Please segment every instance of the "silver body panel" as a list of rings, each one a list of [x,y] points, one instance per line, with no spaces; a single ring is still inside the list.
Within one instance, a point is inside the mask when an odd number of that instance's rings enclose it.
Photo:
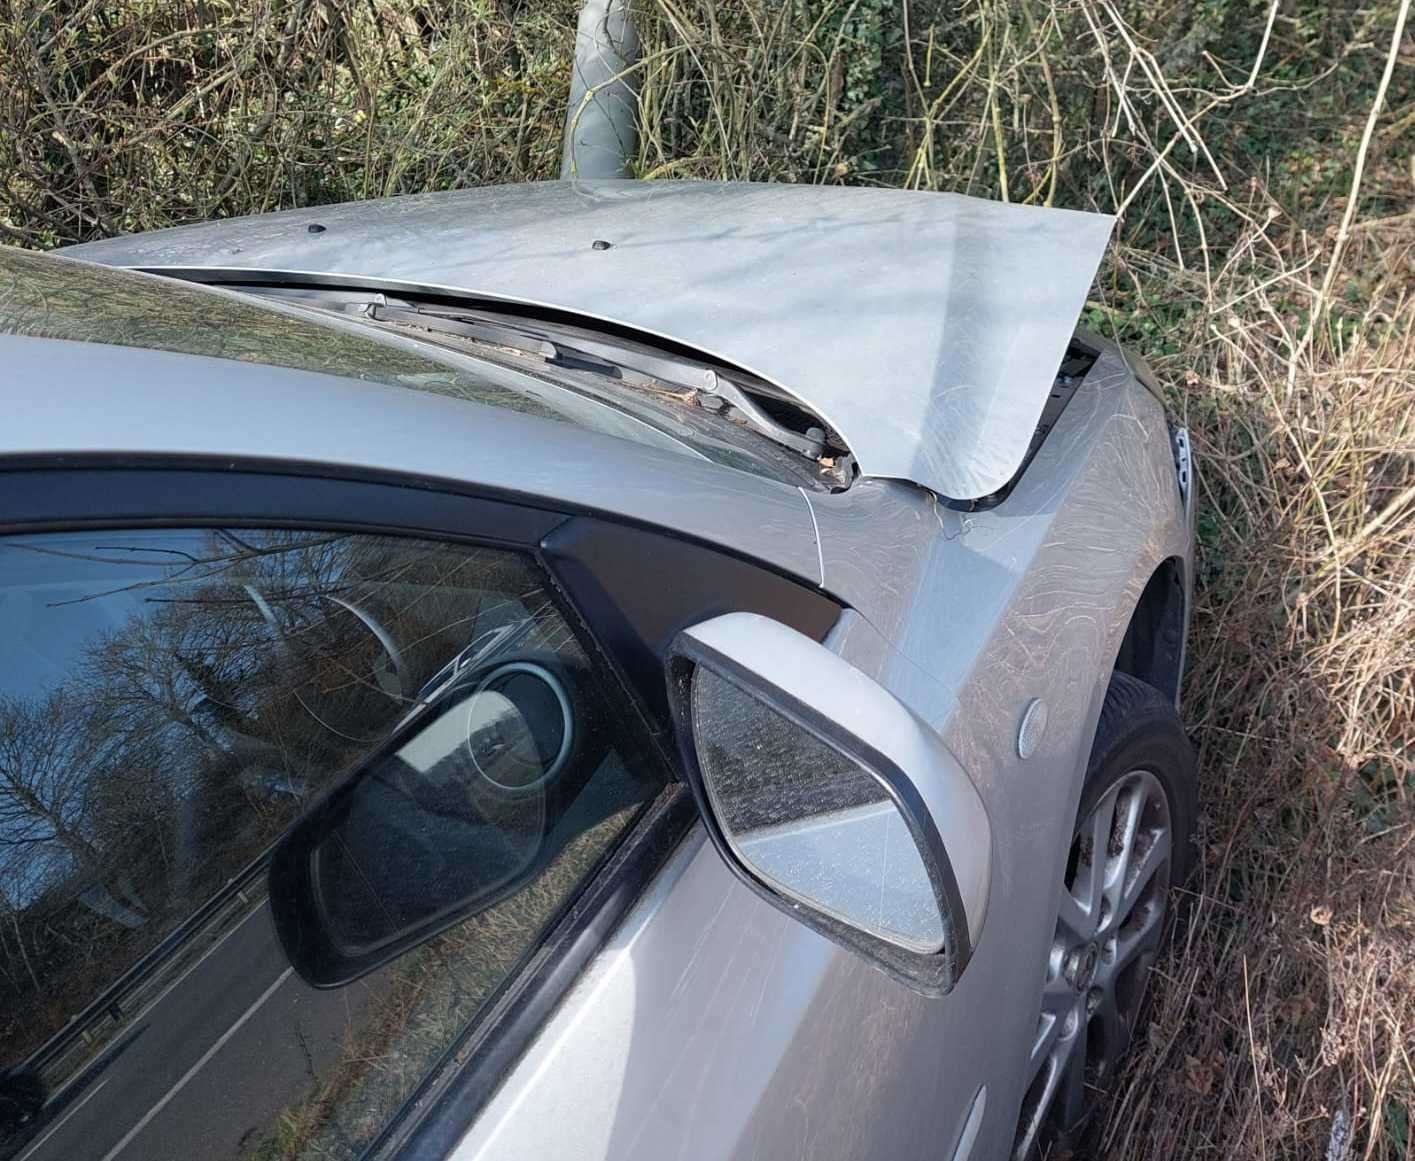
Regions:
[[[458,1161],[689,1158],[699,1161],[946,1156],[967,1130],[973,1157],[1001,1157],[1010,1149],[1056,899],[1089,751],[1114,656],[1144,584],[1165,558],[1191,559],[1188,515],[1179,497],[1162,410],[1113,351],[1106,351],[1009,500],[994,510],[960,517],[925,494],[893,483],[866,484],[838,497],[812,498],[820,523],[828,589],[856,601],[827,643],[935,727],[972,776],[990,817],[995,846],[989,914],[971,962],[952,994],[925,1000],[762,902],[739,883],[707,844],[664,873],[676,877],[669,893],[649,895],[594,981],[571,997],[548,1025],[540,1048],[519,1065],[455,1155]],[[1022,761],[1014,745],[1023,710],[1038,696],[1048,705],[1048,725],[1036,753]],[[989,1092],[980,1118],[969,1116],[980,1085]]]
[[[439,290],[566,310],[683,343],[773,382],[807,404],[840,432],[868,476],[907,479],[953,499],[983,498],[1004,486],[1021,464],[1113,226],[1109,216],[1002,204],[955,195],[881,189],[730,183],[608,181],[492,187],[232,220],[83,245],[67,251],[74,257],[147,269],[196,266],[272,271],[380,280],[388,289]]]
[[[819,557],[808,503],[800,489],[667,451],[468,401],[320,374],[167,352],[11,336],[3,339],[8,420],[0,431],[0,456],[82,453],[116,457],[155,456],[279,460],[444,479],[573,505],[647,523],[676,527],[705,542],[747,553],[812,583],[819,583]],[[701,500],[686,511],[676,487],[689,490]],[[34,383],[51,384],[55,389],[33,392]]]
[[[1107,346],[1012,492],[1002,505],[962,515],[922,488],[892,479],[865,479],[843,494],[817,494],[560,424],[478,405],[290,370],[44,340],[5,340],[9,421],[0,433],[0,456],[51,455],[62,451],[288,460],[451,480],[660,526],[765,562],[849,605],[826,644],[881,684],[938,734],[972,779],[993,827],[993,870],[986,923],[957,989],[926,999],[757,898],[739,883],[698,831],[665,868],[454,1151],[458,1161],[947,1157],[957,1146],[980,1159],[1010,1149],[1057,891],[1105,685],[1132,612],[1151,574],[1176,557],[1190,577],[1192,509],[1179,496],[1165,415],[1122,358]],[[613,190],[532,189],[304,212],[101,244],[75,253],[123,265],[264,265],[465,287],[495,254],[496,223],[476,216],[506,213],[531,251],[516,260],[562,257],[605,223],[650,228],[656,207],[697,193],[621,199]],[[674,278],[716,337],[700,345],[735,363],[759,363],[772,342],[805,349],[828,328],[866,342],[860,317],[830,297],[851,269],[831,260],[831,238],[863,260],[840,230],[819,230],[811,191],[759,190],[743,196],[778,200],[782,248],[793,233],[816,265],[794,267],[789,316],[737,297],[751,270],[737,270],[732,299],[712,297],[735,263],[713,255],[715,241],[734,236],[702,216],[684,251],[692,262]],[[921,467],[916,411],[914,445],[886,439],[878,450],[942,492],[986,491],[1015,467],[1011,441],[987,439],[983,460],[948,452]],[[684,303],[664,303],[668,280],[638,284],[638,320],[687,316]],[[927,413],[940,366],[953,364],[922,344],[891,375],[922,375]],[[1020,759],[1015,738],[1024,710],[1036,698],[1047,705],[1047,725],[1034,754]],[[543,219],[538,242],[523,232],[556,199],[584,200],[577,226]],[[908,294],[879,297],[937,338],[937,319]],[[1018,350],[1049,382],[1060,353]],[[807,328],[772,340],[758,316]],[[622,274],[591,284],[623,295]]]

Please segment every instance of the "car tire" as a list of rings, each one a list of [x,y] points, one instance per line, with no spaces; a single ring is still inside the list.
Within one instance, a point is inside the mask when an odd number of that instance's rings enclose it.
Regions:
[[[1080,1153],[1099,1101],[1144,1019],[1145,984],[1167,926],[1170,887],[1183,882],[1191,866],[1191,844],[1197,797],[1196,759],[1173,702],[1160,691],[1129,675],[1115,672],[1110,681],[1092,749],[1056,909],[1056,928],[1050,948],[1013,1154],[1018,1161]]]

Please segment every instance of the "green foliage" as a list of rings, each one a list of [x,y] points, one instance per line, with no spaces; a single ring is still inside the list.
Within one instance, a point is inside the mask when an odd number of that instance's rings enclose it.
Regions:
[[[1385,1133],[1393,1154],[1397,1157],[1409,1157],[1412,1141],[1410,1107],[1394,1099],[1389,1099],[1386,1103],[1384,1113]]]

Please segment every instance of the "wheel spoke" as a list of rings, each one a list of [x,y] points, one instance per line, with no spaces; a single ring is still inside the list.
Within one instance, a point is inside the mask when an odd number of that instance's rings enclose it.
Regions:
[[[1079,1120],[1085,1109],[1084,1081],[1086,1046],[1085,1023],[1083,1019],[1077,1022],[1075,1033],[1068,1039],[1056,1039],[1049,1050],[1040,1057],[1038,1071],[1046,1070],[1042,1088],[1030,1113],[1026,1130],[1021,1136],[1016,1156],[1024,1158],[1042,1126],[1053,1116],[1068,1126]],[[1064,1016],[1058,1016],[1055,1027],[1059,1029],[1064,1025]]]
[[[1086,1081],[1087,1036],[1086,1021],[1082,1020],[1074,1037],[1066,1043],[1068,1049],[1058,1062],[1059,1066],[1058,1091],[1056,1097],[1058,1118],[1063,1128],[1069,1129],[1077,1125],[1085,1116],[1087,1104]]]
[[[1113,988],[1104,988],[1099,991],[1098,1003],[1091,1018],[1099,1024],[1101,1057],[1104,1070],[1108,1071],[1114,1063],[1128,1048],[1130,1036],[1130,1027],[1124,1015],[1120,1012]]]
[[[1074,990],[1063,977],[1059,976],[1045,986],[1042,999],[1042,1010],[1039,1018],[1037,1035],[1030,1058],[1029,1081],[1034,1078],[1055,1046],[1065,1026],[1067,1017],[1076,1007],[1077,997]]]
[[[1114,908],[1114,922],[1117,927],[1124,923],[1158,870],[1169,862],[1171,851],[1171,840],[1168,828],[1149,832],[1150,843],[1137,858],[1132,858],[1126,874],[1119,884],[1120,889]]]
[[[1072,942],[1082,941],[1094,934],[1096,927],[1092,914],[1086,910],[1078,899],[1063,885],[1058,915],[1058,923]]]
[[[1033,1149],[1039,1138],[1055,1094],[1062,1066],[1054,1054],[1043,1058],[1042,1065],[1048,1071],[1034,1103],[1026,1103],[1019,1123],[1012,1156],[1013,1161],[1032,1161],[1034,1154]],[[1034,1076],[1028,1087],[1030,1096],[1030,1090],[1036,1078]]]
[[[1065,1013],[1043,1013],[1040,1018],[1038,1031],[1031,1055],[1031,1076],[1034,1077],[1037,1071],[1045,1065],[1059,1038],[1065,1022]]]
[[[1069,1010],[1075,1004],[1076,992],[1064,976],[1058,975],[1055,979],[1051,980],[1043,987],[1042,1008],[1043,1012],[1063,1013]]]
[[[1098,803],[1080,837],[1084,840],[1083,849],[1079,852],[1072,882],[1068,888],[1063,888],[1058,917],[1060,924],[1077,940],[1085,940],[1095,934],[1100,924],[1102,901],[1105,895],[1107,855],[1119,787],[1113,787]]]
[[[1090,855],[1084,900],[1089,914],[1099,921],[1101,903],[1105,893],[1109,855],[1109,850],[1120,789],[1118,785],[1107,792],[1094,811],[1089,829]]]
[[[1114,925],[1118,920],[1118,912],[1127,877],[1127,872],[1134,855],[1137,835],[1146,797],[1143,786],[1131,785],[1120,789],[1117,796],[1111,828],[1107,835],[1107,856],[1104,862],[1104,896],[1108,904],[1109,924]],[[1108,856],[1109,845],[1115,841],[1115,820],[1119,821],[1118,853],[1113,857]]]
[[[1096,982],[1111,991],[1115,980],[1139,955],[1153,948],[1158,944],[1163,924],[1163,908],[1157,906],[1150,909],[1116,934],[1113,955],[1103,956],[1096,973]]]

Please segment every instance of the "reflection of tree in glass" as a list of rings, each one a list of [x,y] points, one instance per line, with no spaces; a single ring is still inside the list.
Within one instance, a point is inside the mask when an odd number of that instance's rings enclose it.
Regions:
[[[488,379],[471,360],[434,346],[392,341],[369,331],[297,312],[287,307],[174,280],[22,251],[8,246],[0,249],[0,333],[167,351],[318,372],[421,390],[545,417],[558,413],[530,394],[515,391]]]
[[[564,644],[566,631],[530,572],[509,553],[393,539],[280,531],[206,532],[48,538],[4,547],[114,565],[114,585],[90,585],[71,604],[75,618],[92,616],[87,604],[134,610],[115,628],[91,636],[62,685],[41,697],[0,699],[0,878],[9,890],[0,900],[0,1065],[25,1056],[276,838],[312,797],[361,757],[415,705],[416,693],[471,641],[501,625],[530,618],[534,643],[550,649]]]

